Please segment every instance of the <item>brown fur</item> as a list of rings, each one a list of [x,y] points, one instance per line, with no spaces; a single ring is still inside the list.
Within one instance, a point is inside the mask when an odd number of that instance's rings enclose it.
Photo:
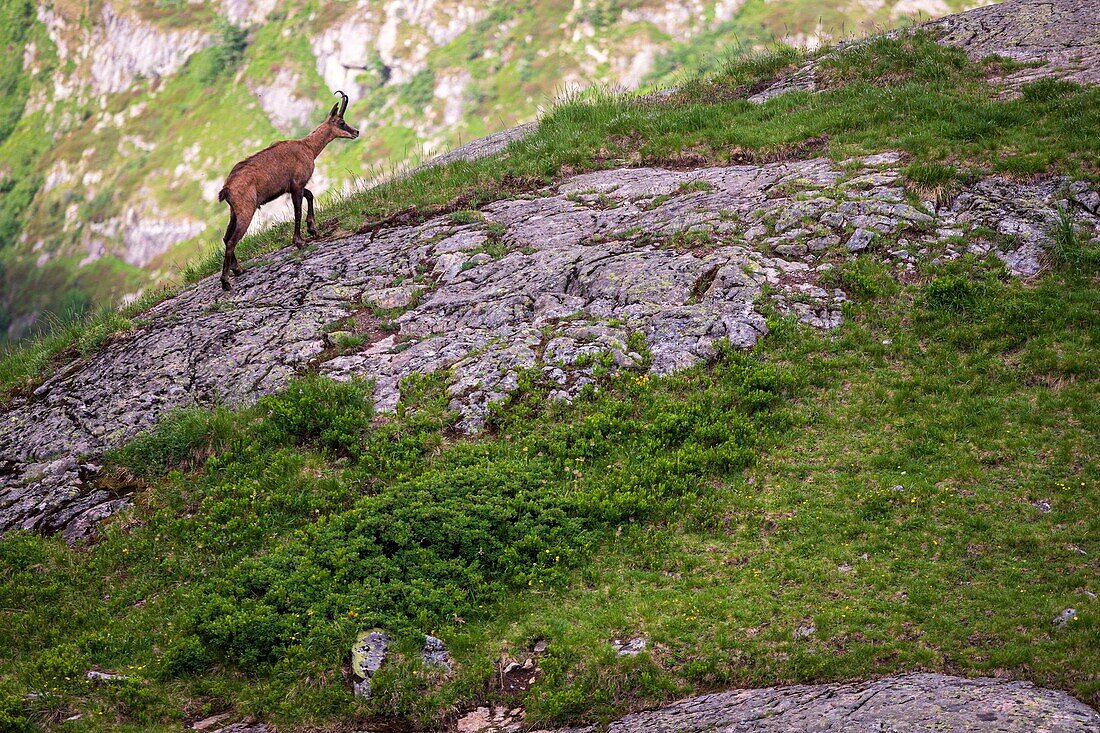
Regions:
[[[227,202],[230,208],[230,219],[224,238],[225,246],[221,282],[224,289],[230,290],[229,272],[239,276],[243,271],[235,255],[235,246],[244,237],[257,208],[285,194],[290,194],[294,205],[295,221],[293,244],[300,248],[305,243],[301,235],[301,206],[303,197],[307,203],[307,231],[310,237],[316,237],[313,193],[305,187],[314,172],[315,159],[331,141],[337,138],[355,139],[360,133],[346,124],[343,119],[343,111],[347,104],[347,96],[343,95],[343,103],[334,105],[326,120],[303,139],[280,141],[241,161],[234,166],[218,196],[219,200]]]

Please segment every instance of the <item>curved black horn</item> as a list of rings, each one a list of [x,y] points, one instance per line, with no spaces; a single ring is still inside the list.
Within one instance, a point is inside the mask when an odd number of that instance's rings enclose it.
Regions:
[[[339,111],[339,116],[342,117],[347,107],[349,100],[348,95],[343,92],[338,90],[334,94],[342,97],[341,105]]]

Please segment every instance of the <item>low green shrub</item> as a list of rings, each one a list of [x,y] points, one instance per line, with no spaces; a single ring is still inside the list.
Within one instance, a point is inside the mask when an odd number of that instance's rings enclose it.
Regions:
[[[962,313],[973,312],[983,300],[985,294],[985,290],[982,285],[961,274],[945,274],[932,279],[923,289],[923,298],[925,305],[931,309],[953,313]]]

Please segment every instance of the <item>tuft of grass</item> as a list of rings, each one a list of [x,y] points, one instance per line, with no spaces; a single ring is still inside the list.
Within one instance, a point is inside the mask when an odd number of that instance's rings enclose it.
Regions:
[[[903,31],[894,37],[882,36],[855,42],[840,50],[824,55],[817,64],[820,81],[824,86],[836,86],[848,84],[869,84],[877,86],[899,86],[909,83],[928,84],[957,82],[961,78],[976,80],[982,77],[981,67],[968,61],[964,49],[938,44],[930,32],[922,31]]]
[[[962,275],[945,275],[934,278],[924,289],[924,298],[927,305],[934,309],[955,312],[962,312],[971,310],[977,305],[978,299],[976,289],[970,280]]]
[[[936,162],[922,162],[911,163],[904,168],[903,173],[909,184],[909,188],[923,201],[934,201],[937,207],[945,205],[957,191],[963,182],[961,173],[955,166]]]
[[[844,263],[841,268],[829,271],[836,274],[825,283],[841,288],[853,298],[866,301],[883,300],[898,293],[898,287],[889,267],[879,259],[867,256],[862,256],[852,261]]]
[[[1051,267],[1084,274],[1095,273],[1100,265],[1100,247],[1095,243],[1089,242],[1076,224],[1071,210],[1061,205],[1057,212],[1057,218],[1050,232],[1051,243],[1046,252],[1047,260]]]
[[[679,101],[714,102],[718,98],[727,99],[746,98],[762,90],[775,81],[782,73],[791,71],[808,58],[804,52],[785,45],[775,45],[763,51],[747,51],[742,49],[736,54],[726,57],[718,68],[712,73],[687,79],[675,90],[674,99]]]

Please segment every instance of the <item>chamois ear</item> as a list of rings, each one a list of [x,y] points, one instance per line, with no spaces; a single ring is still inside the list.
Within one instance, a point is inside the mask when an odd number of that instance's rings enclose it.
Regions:
[[[333,104],[333,106],[328,115],[330,119],[336,117],[338,112],[339,103]]]

